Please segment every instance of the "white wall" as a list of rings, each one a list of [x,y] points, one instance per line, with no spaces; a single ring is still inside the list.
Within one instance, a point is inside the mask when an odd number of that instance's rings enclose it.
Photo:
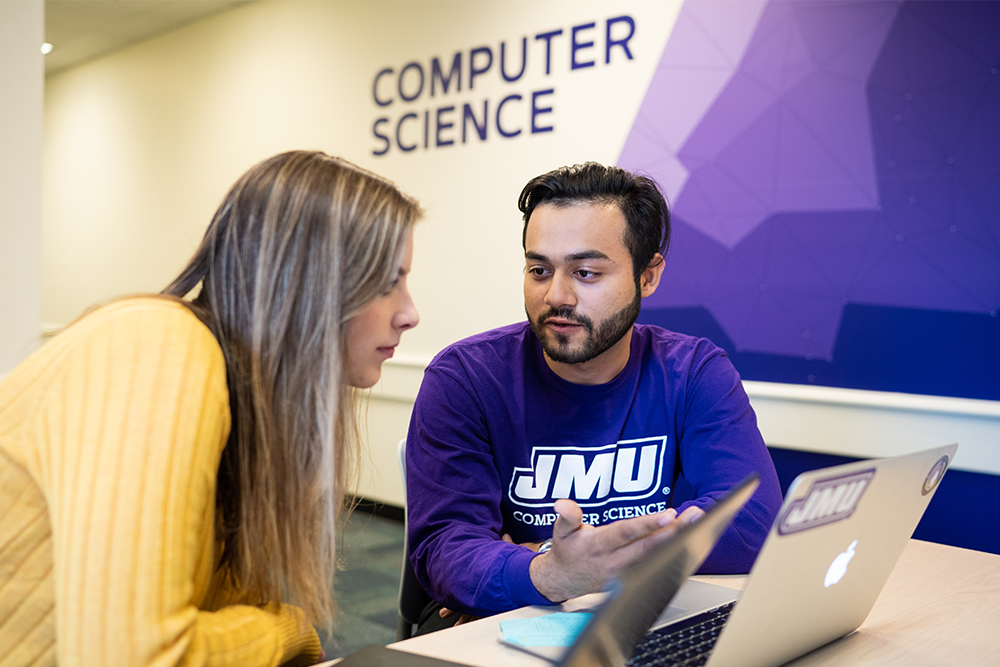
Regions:
[[[680,3],[653,1],[636,2],[480,2],[259,2],[201,22],[49,78],[47,84],[45,178],[45,322],[66,323],[89,304],[125,291],[158,289],[178,270],[193,249],[227,187],[250,165],[276,152],[292,148],[318,148],[344,156],[393,179],[423,202],[428,214],[418,233],[413,281],[425,322],[403,341],[408,350],[431,353],[455,339],[522,317],[520,226],[515,196],[530,177],[559,165],[585,159],[616,160]],[[376,158],[372,122],[383,113],[399,118],[402,103],[381,110],[372,99],[373,78],[380,69],[441,56],[499,42],[623,13],[636,15],[635,60],[568,74],[566,39],[552,52],[552,75],[545,76],[538,58],[519,84],[504,84],[494,70],[458,95],[424,97],[411,106],[420,112],[447,103],[498,101],[503,95],[557,86],[555,132],[504,140],[493,134],[487,142]],[[509,124],[525,121],[527,101],[509,107]]]
[[[396,358],[387,363],[368,410],[372,459],[360,492],[370,497],[402,504],[394,447],[404,432],[424,365],[442,346],[475,332],[522,319],[520,221],[515,198],[528,178],[558,166],[588,159],[615,163],[679,9],[679,1],[639,0],[628,2],[259,2],[219,15],[50,77],[46,87],[45,135],[43,317],[47,325],[64,325],[90,304],[123,293],[160,289],[184,265],[227,187],[251,164],[281,150],[313,147],[338,154],[389,177],[424,203],[428,217],[418,226],[411,287],[423,318],[420,326],[405,336]],[[876,400],[855,405],[857,394],[835,392],[819,401],[804,388],[779,388],[776,396],[766,387],[752,391],[766,438],[773,444],[835,452],[859,449],[874,456],[909,438],[892,436],[915,415],[941,428],[920,428],[920,435],[963,442],[957,465],[1000,472],[1000,413],[993,404],[947,403],[944,415],[927,413],[924,406],[899,410]],[[371,96],[376,74],[386,67],[397,73],[414,60],[427,69],[436,55],[446,66],[460,50],[467,69],[469,49],[489,45],[497,58],[501,41],[518,51],[522,35],[529,38],[528,68],[522,80],[506,83],[495,65],[469,88],[403,103],[390,77],[380,81],[379,95],[395,102],[381,108]],[[424,150],[419,125],[426,110],[433,117],[440,106],[496,104],[511,93],[523,96],[505,107],[503,122],[523,133],[505,140],[491,127],[488,141],[460,143],[457,127],[442,133],[456,144]],[[630,61],[616,52],[611,64],[603,62],[604,20],[629,13],[637,24]],[[384,145],[371,132],[376,118],[387,116],[386,131],[411,110],[417,118],[403,123],[403,139],[418,144],[416,151],[372,155]],[[579,58],[596,60],[594,68],[571,68],[570,29],[593,21],[598,25],[580,36],[597,42]],[[554,132],[530,133],[530,95],[551,89],[541,103],[554,109],[539,120],[554,126]],[[550,74],[545,74],[543,42],[533,36],[560,27],[564,35],[553,40]],[[869,419],[863,424],[844,409],[863,411]],[[817,427],[817,406],[832,426]],[[986,414],[966,415],[969,405]]]
[[[0,2],[0,159],[0,273],[0,378],[36,348],[39,341],[41,314],[41,239],[42,169],[41,162],[42,128],[43,65],[40,47],[43,40],[44,6],[41,0],[12,0]]]

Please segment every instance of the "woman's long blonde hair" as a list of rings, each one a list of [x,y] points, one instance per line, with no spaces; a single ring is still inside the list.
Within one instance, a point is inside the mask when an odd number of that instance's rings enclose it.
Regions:
[[[233,425],[218,474],[217,507],[225,546],[222,563],[249,605],[286,599],[303,607],[313,622],[328,626],[335,609],[331,594],[335,561],[335,526],[342,513],[346,486],[353,478],[358,454],[354,397],[344,375],[345,323],[382,293],[395,281],[409,230],[421,214],[419,205],[389,182],[346,161],[317,152],[285,152],[250,168],[227,193],[192,261],[162,293],[182,298],[201,283],[201,291],[190,305],[215,334],[225,357]]]

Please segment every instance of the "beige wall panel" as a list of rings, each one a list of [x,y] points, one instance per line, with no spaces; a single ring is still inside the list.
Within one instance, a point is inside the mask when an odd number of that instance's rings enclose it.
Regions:
[[[0,168],[0,323],[0,378],[36,348],[39,342],[41,315],[41,242],[42,168],[41,164],[43,84],[43,65],[40,47],[43,40],[44,6],[41,0],[0,1]]]

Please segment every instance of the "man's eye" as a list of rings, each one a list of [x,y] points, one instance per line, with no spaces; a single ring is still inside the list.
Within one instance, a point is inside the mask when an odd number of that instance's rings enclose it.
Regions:
[[[577,275],[584,279],[591,279],[599,275],[597,272],[589,270],[582,269],[577,271]]]
[[[532,275],[536,277],[542,277],[546,274],[546,270],[541,267],[532,267],[527,271]]]

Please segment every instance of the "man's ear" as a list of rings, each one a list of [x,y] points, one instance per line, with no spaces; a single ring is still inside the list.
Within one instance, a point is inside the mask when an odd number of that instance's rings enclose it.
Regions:
[[[664,268],[665,262],[661,254],[656,253],[650,262],[640,276],[640,286],[641,296],[644,298],[653,294],[658,287]]]

